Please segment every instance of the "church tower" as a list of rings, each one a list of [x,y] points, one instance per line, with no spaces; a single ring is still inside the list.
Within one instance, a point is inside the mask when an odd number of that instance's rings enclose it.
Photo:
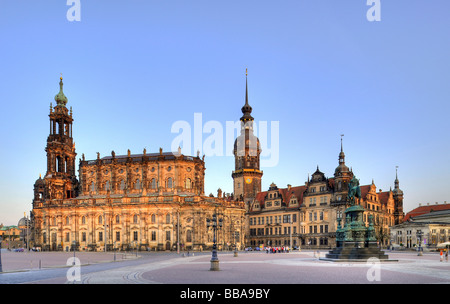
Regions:
[[[350,180],[351,180],[353,176],[353,172],[346,166],[345,161],[345,154],[343,150],[343,144],[342,139],[343,135],[341,135],[341,150],[339,154],[339,162],[338,166],[335,170],[334,177],[334,196],[333,200],[335,205],[346,205],[347,203],[348,184]]]
[[[247,71],[246,72],[246,82],[245,103],[241,110],[244,115],[240,118],[241,126],[240,134],[237,138],[234,145],[235,169],[232,174],[233,181],[234,197],[243,200],[247,203],[251,202],[255,198],[257,193],[261,191],[261,180],[263,173],[260,169],[260,155],[261,151],[259,139],[253,134],[253,125],[254,119],[251,115],[252,109],[248,102],[248,94]]]
[[[47,145],[45,149],[47,156],[47,171],[44,180],[45,187],[44,196],[45,199],[63,199],[76,197],[77,193],[78,182],[76,177],[75,166],[75,160],[76,154],[72,134],[72,126],[73,122],[72,113],[72,109],[68,110],[66,106],[68,100],[63,91],[63,82],[61,77],[59,82],[60,88],[59,93],[55,96],[56,106],[54,107],[50,103],[50,133],[47,140]]]
[[[394,215],[395,225],[402,223],[403,221],[404,214],[403,209],[403,192],[399,187],[399,182],[397,172],[397,167],[396,169],[396,178],[394,182],[395,186],[394,187],[393,193],[394,203],[395,208],[394,209]]]

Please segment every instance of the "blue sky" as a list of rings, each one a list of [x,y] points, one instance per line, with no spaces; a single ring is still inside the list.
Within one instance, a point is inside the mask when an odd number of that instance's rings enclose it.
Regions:
[[[377,187],[385,191],[394,186],[395,170],[397,165],[401,188],[405,193],[404,208],[406,212],[421,204],[450,201],[449,111],[450,81],[450,1],[381,1],[381,22],[369,22],[365,16],[369,7],[365,0],[219,1],[131,1],[81,0],[81,20],[71,22],[65,17],[70,7],[63,1],[27,1],[1,0],[0,5],[0,100],[2,107],[0,121],[2,145],[0,151],[0,223],[7,225],[16,224],[21,216],[32,209],[33,183],[46,169],[45,145],[49,130],[49,106],[57,92],[60,73],[64,76],[64,90],[74,114],[73,134],[79,159],[82,153],[93,160],[98,152],[107,157],[113,149],[118,154],[141,153],[144,147],[150,152],[157,152],[161,146],[167,152],[177,134],[171,133],[171,126],[181,119],[193,125],[194,113],[201,113],[203,122],[217,121],[223,124],[240,119],[245,93],[245,69],[248,68],[249,101],[256,121],[279,122],[279,161],[277,166],[263,168],[263,191],[274,181],[279,187],[302,185],[317,166],[330,178],[339,161],[340,135],[344,134],[346,161],[363,184],[370,184],[373,179]],[[219,187],[226,192],[232,192],[233,156],[206,157],[206,194],[215,193]]]

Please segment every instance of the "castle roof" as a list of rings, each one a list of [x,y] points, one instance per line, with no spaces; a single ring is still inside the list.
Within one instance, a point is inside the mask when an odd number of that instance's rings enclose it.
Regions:
[[[436,204],[434,205],[428,204],[424,206],[420,206],[412,210],[405,215],[404,220],[405,221],[406,221],[414,217],[436,211],[450,210],[450,204],[449,204],[443,203],[445,204]]]

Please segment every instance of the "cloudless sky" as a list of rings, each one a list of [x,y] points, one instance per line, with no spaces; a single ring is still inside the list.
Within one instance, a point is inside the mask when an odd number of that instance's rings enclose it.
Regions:
[[[287,0],[283,1],[249,0],[129,1],[81,0],[81,20],[71,22],[65,17],[71,6],[64,1],[31,1],[1,0],[0,5],[0,137],[0,223],[11,226],[32,209],[33,185],[40,174],[46,174],[46,141],[49,131],[49,108],[59,90],[60,72],[64,78],[64,91],[74,115],[73,133],[78,160],[83,152],[87,159],[96,159],[96,152],[108,157],[113,149],[118,154],[150,152],[169,151],[176,134],[170,131],[176,121],[186,121],[194,128],[194,113],[201,113],[203,122],[217,121],[225,127],[226,121],[238,121],[245,98],[245,69],[248,68],[249,101],[256,122],[279,122],[279,160],[276,166],[264,167],[262,189],[266,190],[273,181],[280,187],[302,185],[317,167],[331,178],[338,163],[342,133],[347,164],[364,185],[374,181],[377,187],[387,192],[394,184],[396,165],[401,188],[405,194],[404,209],[406,213],[422,203],[450,202],[449,104],[450,98],[450,2],[446,0],[415,1],[399,0],[393,1],[381,0],[381,21],[369,22],[365,16],[369,8],[365,0]],[[205,192],[216,194],[219,187],[225,192],[233,192],[231,175],[235,159],[231,156],[206,156]],[[197,155],[193,148],[182,153]],[[202,134],[204,140],[211,134]]]

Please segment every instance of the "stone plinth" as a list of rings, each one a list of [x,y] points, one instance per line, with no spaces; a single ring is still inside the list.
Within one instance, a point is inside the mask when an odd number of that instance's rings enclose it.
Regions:
[[[336,232],[336,240],[337,246],[326,255],[325,258],[321,258],[321,260],[349,262],[364,262],[372,258],[376,258],[381,261],[393,261],[388,259],[388,257],[377,245],[373,223],[373,219],[371,215],[369,218],[369,225],[367,228],[363,221],[363,214],[365,210],[361,205],[353,205],[345,210],[345,223],[343,229],[341,226],[341,219],[338,219],[338,228]]]

